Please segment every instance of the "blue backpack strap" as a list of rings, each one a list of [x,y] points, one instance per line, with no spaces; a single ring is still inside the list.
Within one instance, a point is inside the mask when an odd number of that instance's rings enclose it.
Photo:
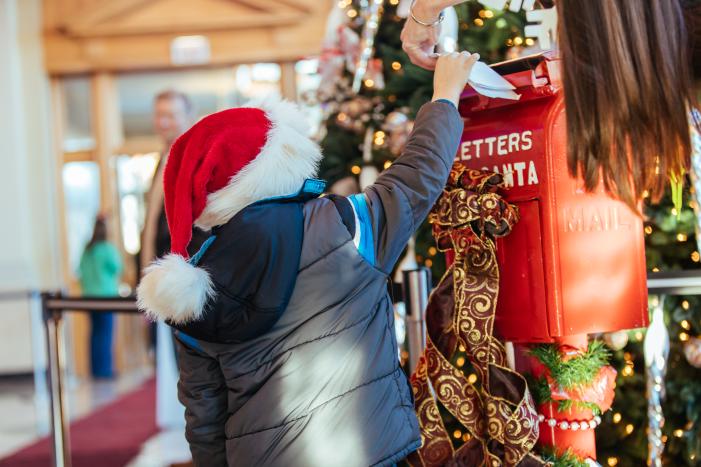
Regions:
[[[348,197],[354,210],[356,225],[356,229],[354,237],[354,242],[361,256],[372,265],[375,266],[375,261],[374,240],[370,212],[365,195],[361,193]]]

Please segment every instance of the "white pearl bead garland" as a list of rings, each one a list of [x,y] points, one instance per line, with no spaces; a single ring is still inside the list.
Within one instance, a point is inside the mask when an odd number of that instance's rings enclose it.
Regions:
[[[557,427],[562,430],[566,430],[577,431],[597,428],[601,423],[601,416],[596,416],[590,420],[567,422],[569,421],[560,421],[554,418],[547,418],[543,415],[539,413],[538,417],[539,423],[546,423],[549,427],[553,428]]]

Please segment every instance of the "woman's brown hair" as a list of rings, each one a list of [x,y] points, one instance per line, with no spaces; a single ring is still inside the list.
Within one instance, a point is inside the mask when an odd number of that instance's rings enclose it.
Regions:
[[[646,189],[655,198],[661,196],[669,176],[678,175],[689,165],[690,151],[689,108],[694,105],[690,69],[689,47],[682,8],[678,0],[558,0],[559,42],[562,65],[568,134],[568,159],[570,172],[584,179],[586,190],[595,190],[602,176],[605,188],[634,209]]]

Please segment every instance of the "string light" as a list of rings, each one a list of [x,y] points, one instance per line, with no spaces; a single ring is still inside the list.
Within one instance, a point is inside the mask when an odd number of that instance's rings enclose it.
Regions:
[[[486,10],[485,12],[485,16],[483,17],[489,18],[493,18],[494,16],[494,12],[490,10]]]
[[[528,46],[533,46],[535,42],[532,38],[526,38],[525,40],[525,44]]]
[[[435,256],[437,254],[437,250],[436,247],[431,246],[430,248],[429,246],[428,252],[430,256]]]
[[[690,330],[690,324],[688,320],[683,320],[680,324],[682,328],[686,330]]]
[[[390,4],[393,5],[397,5],[399,4],[399,0],[390,0]]]
[[[384,169],[388,169],[392,164],[392,162],[388,160],[386,161],[385,161],[384,165]]]
[[[479,18],[475,18],[474,21],[475,25],[479,26],[480,27],[484,25],[484,21],[483,20]]]
[[[477,378],[476,374],[473,373],[468,376],[468,381],[470,384],[474,384],[477,380]]]
[[[430,259],[426,259],[424,264],[425,264],[426,267],[431,268],[433,264],[432,260]]]
[[[353,174],[358,175],[361,173],[361,169],[360,166],[354,165],[353,167],[352,165],[351,171]]]
[[[617,424],[618,423],[621,421],[622,417],[623,416],[619,413],[615,413],[613,416],[613,422]]]
[[[351,9],[347,11],[347,16],[351,18],[355,18],[358,14],[357,10],[353,9]]]
[[[514,38],[514,43],[516,46],[520,46],[523,42],[523,38],[519,37]]]
[[[393,103],[397,101],[397,96],[395,95],[389,95],[388,98],[387,98],[390,103]]]
[[[687,300],[683,300],[681,305],[684,310],[688,310],[690,305],[689,306],[689,302]]]
[[[627,365],[623,368],[622,373],[622,375],[625,377],[631,376],[634,374],[633,367],[628,365]]]
[[[463,357],[459,357],[456,361],[457,366],[460,367],[464,366],[465,362],[465,359]]]
[[[671,213],[674,217],[675,216],[679,213],[678,212],[676,208],[672,208]]]
[[[655,267],[651,270],[654,272],[658,272],[661,270],[657,267]]]
[[[455,430],[453,434],[454,438],[459,439],[462,437],[462,432],[459,430]]]
[[[650,195],[649,191],[648,190],[644,190],[642,194],[643,199],[644,198],[648,198]]]
[[[478,14],[480,18],[485,18],[486,16],[486,10],[483,9],[479,11]]]
[[[682,331],[679,335],[679,340],[683,342],[685,342],[689,340],[689,336],[687,333],[683,332]]]
[[[348,117],[347,116],[345,113],[342,112],[338,114],[337,119],[338,121],[342,122],[346,121]]]
[[[401,63],[397,61],[393,61],[391,65],[392,69],[396,71],[400,70],[402,67]]]
[[[461,352],[465,352],[466,350],[466,349],[463,345],[459,345],[459,351]]]
[[[369,88],[372,88],[374,85],[375,84],[373,80],[371,79],[366,79],[364,82],[365,86]]]
[[[691,253],[691,257],[692,261],[696,262],[700,262],[701,260],[701,256],[699,252],[697,251],[695,251]]]
[[[684,433],[683,430],[679,429],[676,430],[675,429],[673,433],[675,437],[680,438],[682,437]]]
[[[471,437],[469,433],[465,433],[462,438],[464,442],[465,442],[469,441]]]
[[[607,460],[607,462],[608,466],[613,467],[617,465],[618,463],[618,458],[614,457],[609,457]]]
[[[678,233],[676,239],[677,237],[677,241],[681,242],[685,242],[687,239],[687,235],[682,233]]]
[[[510,47],[511,46],[513,46],[513,41],[512,39],[508,39],[507,38],[506,45]]]
[[[625,430],[627,434],[631,434],[634,430],[634,426],[632,424],[628,424],[627,426],[626,424]]]
[[[651,226],[647,225],[644,230],[645,234],[649,235],[651,234],[653,230]]]
[[[641,331],[636,331],[635,335],[634,336],[637,341],[641,341],[643,338],[643,332]]]

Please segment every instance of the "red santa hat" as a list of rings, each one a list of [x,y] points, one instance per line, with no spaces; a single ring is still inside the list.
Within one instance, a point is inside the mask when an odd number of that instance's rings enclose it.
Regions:
[[[244,107],[225,110],[203,118],[177,140],[171,149],[164,172],[164,191],[166,215],[171,236],[171,253],[147,267],[137,291],[139,306],[150,316],[175,322],[186,322],[200,317],[206,301],[213,293],[212,283],[206,271],[187,262],[189,245],[193,224],[205,230],[227,223],[238,211],[253,203],[267,198],[297,193],[305,179],[316,176],[321,155],[319,148],[308,136],[309,131],[305,118],[296,106],[290,102],[269,99]]]

